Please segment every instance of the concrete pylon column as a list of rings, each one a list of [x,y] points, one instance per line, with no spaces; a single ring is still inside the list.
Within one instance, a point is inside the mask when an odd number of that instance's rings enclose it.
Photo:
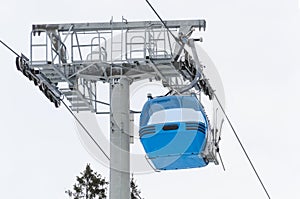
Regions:
[[[130,80],[126,77],[121,77],[119,78],[111,79],[110,84],[110,123],[111,127],[110,134],[110,188],[109,193],[110,199],[130,199],[130,140],[129,125],[130,121],[129,94],[129,90]]]

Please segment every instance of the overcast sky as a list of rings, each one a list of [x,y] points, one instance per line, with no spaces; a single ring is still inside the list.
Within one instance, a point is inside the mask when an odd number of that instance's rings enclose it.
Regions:
[[[151,0],[153,5],[165,20],[182,19],[207,19],[207,30],[202,35],[204,39],[202,46],[214,62],[222,78],[226,96],[226,109],[239,135],[273,199],[292,198],[299,198],[300,177],[298,152],[299,130],[298,125],[300,93],[298,87],[300,83],[300,8],[297,0],[227,0],[203,1],[205,0],[165,1]],[[91,163],[92,167],[104,176],[109,177],[109,170],[93,159],[81,144],[73,118],[63,107],[56,109],[34,85],[15,68],[15,56],[1,45],[0,50],[2,74],[0,80],[1,89],[0,136],[0,182],[1,198],[12,199],[22,198],[43,199],[57,199],[68,198],[63,192],[72,187],[76,176],[82,171],[87,163]],[[223,198],[267,198],[264,193],[233,135],[227,123],[224,127],[221,145],[221,151],[226,168],[225,173],[221,167],[211,164],[204,168],[180,171],[170,171],[140,175],[136,175],[137,182],[145,199],[164,198],[208,198],[212,199]],[[2,0],[0,11],[0,39],[4,41],[18,52],[29,56],[29,37],[32,24],[49,23],[108,22],[113,15],[115,21],[119,21],[122,15],[130,21],[139,20],[158,20],[143,0],[87,0],[83,1],[59,0],[48,1],[36,0],[19,1],[15,0],[6,1]]]

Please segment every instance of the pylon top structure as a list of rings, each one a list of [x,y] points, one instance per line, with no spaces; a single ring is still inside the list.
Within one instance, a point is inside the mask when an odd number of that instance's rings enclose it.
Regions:
[[[149,21],[129,22],[122,17],[122,22],[94,23],[47,24],[32,25],[30,48],[30,57],[29,59],[24,56],[19,61],[19,67],[32,78],[37,85],[39,85],[41,90],[45,90],[50,100],[59,105],[60,98],[64,95],[70,103],[70,108],[74,111],[87,111],[98,112],[96,104],[97,100],[97,81],[108,82],[114,77],[121,76],[125,76],[134,81],[145,79],[151,79],[162,80],[163,85],[173,90],[179,90],[186,86],[186,80],[193,81],[195,74],[195,69],[185,61],[178,64],[174,64],[176,53],[180,50],[180,45],[170,36],[169,32],[185,34],[195,29],[205,30],[206,24],[205,20],[185,20],[165,21],[166,28],[160,21]]]

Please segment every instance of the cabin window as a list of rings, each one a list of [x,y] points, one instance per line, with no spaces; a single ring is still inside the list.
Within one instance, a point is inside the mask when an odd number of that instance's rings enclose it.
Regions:
[[[194,109],[184,108],[175,108],[173,109],[167,109],[158,111],[152,114],[149,119],[148,124],[148,125],[153,124],[165,123],[174,122],[185,122],[192,121],[205,123],[205,121],[203,115],[201,111],[195,111]]]

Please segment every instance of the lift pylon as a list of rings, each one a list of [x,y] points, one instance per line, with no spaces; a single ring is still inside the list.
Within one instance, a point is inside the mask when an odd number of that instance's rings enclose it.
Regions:
[[[110,188],[109,192],[110,198],[116,199],[119,198],[130,198],[130,138],[129,125],[130,121],[129,112],[130,111],[129,106],[129,89],[130,81],[126,76],[122,76],[117,78],[111,79],[110,86],[110,122],[111,126],[110,135]]]
[[[131,135],[130,128],[129,87],[131,83],[145,79],[161,81],[163,86],[168,87],[171,93],[187,93],[192,88],[200,91],[205,85],[200,82],[196,66],[200,65],[185,49],[181,49],[181,44],[174,40],[174,35],[190,35],[197,30],[205,30],[206,24],[205,20],[188,20],[158,21],[147,21],[129,22],[123,19],[122,22],[94,23],[50,24],[43,24],[33,25],[31,35],[30,57],[18,56],[17,61],[17,67],[25,76],[34,81],[35,85],[39,87],[49,100],[55,103],[56,107],[60,106],[60,101],[67,102],[70,110],[78,112],[85,111],[90,111],[94,113],[107,113],[100,110],[97,102],[101,101],[101,91],[96,87],[101,83],[110,85],[110,122],[111,126],[110,137],[110,199],[130,198],[130,152],[129,148]],[[185,54],[180,56],[183,59],[178,59],[180,54]]]

